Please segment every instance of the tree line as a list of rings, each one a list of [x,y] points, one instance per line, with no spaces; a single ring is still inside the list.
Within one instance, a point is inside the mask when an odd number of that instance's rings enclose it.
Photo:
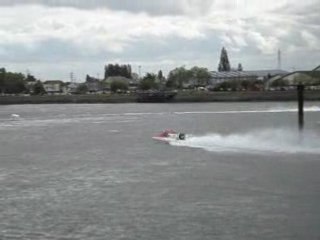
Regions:
[[[210,73],[207,68],[203,68],[195,66],[189,69],[188,69],[183,66],[174,69],[170,71],[167,78],[163,74],[162,70],[159,70],[157,74],[151,73],[149,72],[139,79],[138,78],[137,88],[141,90],[153,90],[176,89],[181,89],[187,87],[192,88],[196,87],[205,86],[208,84],[211,77]],[[101,85],[106,85],[106,80],[111,77],[124,77],[130,79],[132,78],[132,70],[131,65],[127,64],[122,65],[116,64],[109,64],[105,66],[105,70],[104,79],[100,81]],[[129,87],[129,82],[122,79],[115,79],[110,83],[110,91],[126,91]],[[94,78],[87,76],[87,81]]]
[[[0,68],[0,94],[15,94],[28,93],[32,92],[34,94],[42,94],[45,92],[42,83],[33,76],[34,75],[28,74],[26,77],[24,74],[20,73],[12,72],[8,71],[7,72],[5,68]],[[29,86],[28,86],[27,82],[33,82],[33,84]]]
[[[113,64],[109,64],[105,66],[105,70],[104,79],[107,79],[108,77],[119,76],[125,77],[130,79],[132,76],[132,69],[130,64],[125,65]]]
[[[142,77],[139,80],[137,84],[138,89],[145,90],[155,89],[154,90],[191,88],[208,86],[211,75],[207,68],[204,68],[195,66],[189,69],[188,69],[183,66],[174,69],[170,71],[167,78],[163,74],[162,70],[159,70],[158,74],[151,73],[147,73]],[[42,83],[33,76],[29,74],[26,76],[21,73],[7,72],[5,68],[0,68],[0,94],[15,94],[24,93],[41,94],[45,93]],[[99,82],[100,85],[104,87],[110,87],[111,91],[128,90],[129,81],[121,79],[114,80],[110,83],[105,80],[111,77],[123,77],[127,79],[132,79],[133,77],[132,68],[130,64],[106,64],[104,70],[104,79],[102,80],[91,77],[87,74],[86,83],[93,80]],[[221,52],[220,61],[218,69],[220,71],[230,71],[231,68],[226,49],[224,47]],[[84,93],[88,91],[88,85],[85,83],[81,83],[78,89],[78,93]],[[243,70],[240,63],[237,70]]]
[[[129,85],[135,84],[136,89],[145,90],[183,89],[188,89],[210,86],[211,74],[207,68],[195,66],[187,69],[185,66],[178,67],[170,71],[166,78],[160,69],[157,74],[148,72],[142,77],[132,72],[132,68],[130,64],[107,64],[104,68],[104,79],[93,78],[87,75],[86,82],[80,84],[76,93],[83,94],[90,91],[90,87],[96,83],[103,89],[109,89],[114,92],[119,92],[128,91]],[[25,75],[21,73],[9,72],[4,68],[0,68],[0,94],[13,94],[22,93],[41,94],[45,93],[42,83],[33,76],[29,74]],[[233,90],[254,90],[260,88],[266,82],[262,81],[255,81],[248,79],[241,80],[239,79],[233,79],[217,84],[212,90],[218,91]],[[242,63],[239,63],[237,69],[232,69],[226,48],[222,48],[218,68],[218,72],[225,72],[237,70],[239,71],[243,71]],[[288,81],[280,79],[272,83],[271,86],[275,87],[288,85]],[[115,78],[113,77],[124,77],[122,78]]]

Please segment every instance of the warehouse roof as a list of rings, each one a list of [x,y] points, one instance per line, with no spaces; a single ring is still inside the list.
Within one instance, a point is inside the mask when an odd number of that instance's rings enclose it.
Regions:
[[[213,71],[211,72],[211,76],[214,78],[226,78],[245,77],[265,77],[269,75],[271,76],[280,75],[284,75],[289,73],[283,70],[255,70],[253,71],[237,71],[219,72]]]

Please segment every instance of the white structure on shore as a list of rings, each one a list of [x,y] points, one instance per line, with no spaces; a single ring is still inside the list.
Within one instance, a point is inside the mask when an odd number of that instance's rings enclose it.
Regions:
[[[211,76],[212,76],[209,82],[209,85],[214,86],[220,83],[228,81],[241,81],[246,80],[251,81],[262,80],[266,80],[272,77],[277,76],[282,76],[287,74],[289,73],[283,70],[279,70],[275,69],[277,70],[265,70],[245,71],[231,71],[223,72],[213,71],[211,72]]]

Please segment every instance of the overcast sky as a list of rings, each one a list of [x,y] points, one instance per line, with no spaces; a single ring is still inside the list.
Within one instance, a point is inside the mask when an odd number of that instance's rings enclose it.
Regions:
[[[235,67],[241,62],[245,70],[270,69],[277,69],[277,50],[282,49],[282,68],[286,70],[311,69],[320,64],[320,0],[213,0],[62,0],[0,0],[0,66],[12,71],[30,72],[42,80],[55,79],[69,80],[70,72],[73,72],[78,81],[83,81],[86,74],[102,77],[105,63],[128,63],[133,66],[133,70],[137,72],[140,64],[142,74],[148,71],[157,72],[160,68],[166,73],[175,67],[183,66],[190,67],[196,65],[213,70],[217,69],[221,47],[226,46],[232,66]]]

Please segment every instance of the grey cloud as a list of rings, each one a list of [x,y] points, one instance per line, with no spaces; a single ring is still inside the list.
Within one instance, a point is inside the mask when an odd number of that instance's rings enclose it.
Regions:
[[[317,0],[313,0],[315,1],[307,1],[307,3],[300,6],[294,5],[295,4],[289,5],[288,3],[287,7],[288,8],[283,10],[286,11],[292,14],[294,14],[299,15],[303,17],[305,15],[313,14],[318,12],[319,13],[320,8],[319,1]]]
[[[82,81],[87,73],[91,75],[99,73],[102,77],[104,64],[112,62],[129,63],[136,69],[138,65],[142,65],[142,73],[149,71],[157,71],[161,69],[167,72],[175,67],[185,65],[188,67],[195,65],[207,67],[211,69],[216,69],[218,55],[220,48],[213,42],[217,43],[217,39],[189,40],[173,37],[169,39],[170,43],[161,43],[155,38],[147,38],[135,43],[135,45],[129,46],[124,52],[118,53],[109,52],[101,50],[99,53],[90,53],[90,49],[81,49],[69,42],[65,42],[58,40],[52,40],[39,43],[36,48],[30,49],[21,45],[14,45],[6,46],[6,54],[0,54],[0,67],[2,66],[21,71],[28,69],[37,76],[47,79],[61,79],[66,80],[70,71],[73,71]],[[86,54],[81,53],[85,50]]]
[[[148,37],[136,42],[132,45],[127,46],[125,51],[118,53],[108,51],[102,49],[98,52],[92,52],[84,46],[76,46],[71,42],[54,39],[44,41],[37,43],[36,47],[31,49],[20,44],[16,44],[6,45],[4,52],[0,53],[0,62],[26,62],[30,61],[35,62],[42,62],[53,63],[63,61],[99,61],[103,60],[108,61],[119,58],[129,61],[149,61],[151,55],[153,59],[162,59],[166,58],[175,59],[195,59],[200,57],[209,56],[218,52],[219,52],[219,44],[218,39],[214,38],[199,40],[188,40],[177,37],[170,37],[167,43],[161,43],[154,37]]]
[[[320,9],[320,5],[315,5],[311,7],[307,7],[294,11],[297,21],[298,22],[305,25],[310,26],[312,27],[317,26],[319,31],[320,31],[319,16]]]
[[[150,0],[83,0],[3,0],[0,2],[0,6],[11,6],[23,4],[35,4],[47,6],[52,7],[70,7],[82,9],[95,9],[108,8],[114,10],[125,11],[137,13],[138,12],[145,12],[151,15],[182,15],[192,13],[198,14],[202,14],[209,11],[210,7],[215,4],[215,0],[156,0],[158,1]]]
[[[30,62],[34,62],[33,69],[41,69],[43,76],[67,76],[71,68],[80,75],[95,73],[103,69],[103,64],[116,61],[138,63],[143,62],[153,64],[153,68],[144,66],[144,71],[149,71],[160,68],[159,63],[164,60],[172,60],[173,64],[166,68],[176,67],[184,63],[209,66],[211,70],[216,69],[219,53],[222,46],[220,35],[226,33],[243,38],[249,44],[244,46],[238,46],[235,41],[226,45],[232,63],[235,67],[238,62],[242,62],[245,69],[276,68],[276,51],[279,47],[283,53],[283,65],[287,70],[294,66],[307,69],[315,67],[320,55],[318,48],[308,47],[308,40],[313,45],[313,39],[320,39],[320,26],[318,22],[318,14],[320,10],[320,5],[316,5],[314,0],[308,7],[301,5],[287,5],[280,9],[271,11],[264,16],[243,17],[244,26],[237,26],[235,21],[221,18],[228,27],[215,29],[215,21],[207,21],[204,27],[200,29],[204,34],[204,38],[187,39],[176,33],[176,28],[164,37],[144,32],[125,38],[119,37],[118,41],[125,44],[124,50],[119,52],[109,52],[110,48],[102,48],[91,52],[90,47],[93,43],[84,41],[76,45],[72,40],[49,35],[44,41],[33,40],[34,47],[30,48],[23,43],[12,43],[4,42],[0,48],[0,65],[15,64],[23,69],[29,68]],[[83,9],[91,9],[104,8],[132,12],[145,12],[151,15],[161,15],[200,14],[210,10],[219,11],[218,7],[214,8],[216,1],[212,0],[165,0],[161,1],[145,0],[63,0],[0,0],[0,6],[10,6],[24,4],[38,4],[50,7],[69,7]],[[258,40],[254,42],[247,37],[250,32],[259,34],[263,37],[261,45],[265,46],[265,40],[273,37],[278,41],[270,46],[275,48],[275,54],[271,51],[270,55],[261,54]],[[74,16],[82,16],[90,13],[79,11],[70,11],[78,13]],[[157,24],[167,17],[152,18]],[[277,34],[276,30],[283,30],[287,32],[283,35]],[[99,31],[92,30],[89,34],[100,35]],[[94,26],[98,25],[94,18],[93,24],[90,23],[86,26]],[[13,25],[9,29],[19,29],[20,21],[17,26]],[[26,32],[26,36],[33,37],[34,32]],[[212,24],[214,28],[207,30],[207,24]],[[37,11],[51,12],[46,9],[36,9]],[[119,14],[123,16],[136,17],[128,14]],[[164,23],[164,30],[165,34],[168,30]],[[81,39],[84,35],[76,35]],[[42,30],[49,29],[46,25]],[[138,20],[138,25],[144,22]],[[130,18],[123,20],[130,22]],[[173,21],[164,21],[168,24]],[[157,25],[156,29],[162,29]],[[305,34],[301,35],[303,29]],[[183,32],[189,29],[184,28]],[[65,14],[61,14],[62,19]],[[70,25],[75,23],[71,21]],[[236,27],[235,31],[231,30]]]
[[[53,7],[71,7],[83,9],[88,9],[107,8],[117,10],[132,12],[146,12],[152,14],[158,15],[181,14],[183,13],[183,8],[181,8],[181,1],[163,0],[159,1],[141,0],[120,0],[122,1],[114,0],[3,0],[0,2],[0,6],[11,6],[23,4],[35,4],[48,6]]]
[[[298,5],[294,4],[290,4],[288,3],[277,9],[274,9],[273,12],[279,15],[283,15],[292,17],[296,17],[297,22],[299,23],[303,23],[305,22],[314,24],[319,25],[319,19],[320,5],[318,0],[312,0],[314,1],[310,1],[306,4]]]
[[[79,47],[75,46],[73,43],[56,39],[52,39],[50,40],[44,41],[37,43],[36,47],[32,48],[25,47],[24,45],[18,44],[12,44],[6,45],[5,50],[0,53],[0,62],[29,62],[27,61],[36,62],[41,62],[54,63],[62,61],[72,61],[81,60],[94,61],[102,59],[108,54],[102,51],[98,54],[88,51],[84,54]]]

